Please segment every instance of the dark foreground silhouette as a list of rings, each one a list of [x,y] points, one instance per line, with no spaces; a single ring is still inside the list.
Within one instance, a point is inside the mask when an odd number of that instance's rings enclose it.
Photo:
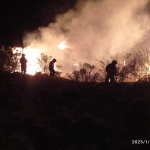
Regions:
[[[150,102],[149,95],[150,83],[125,83],[111,84],[106,86],[105,83],[80,83],[71,81],[61,78],[52,78],[48,75],[34,76],[28,76],[30,75],[23,76],[18,73],[11,74],[7,73],[0,75],[0,118],[1,122],[0,127],[0,149],[9,150],[67,150],[123,150],[132,149],[141,150],[146,149],[150,145],[132,144],[132,140],[150,140]]]
[[[27,64],[27,59],[25,58],[25,54],[22,54],[22,57],[20,58],[21,68],[21,73],[25,75],[27,66],[26,62]]]
[[[110,79],[110,83],[113,83],[114,81],[114,76],[116,75],[117,69],[115,65],[117,64],[117,61],[113,60],[112,63],[107,65],[106,68],[107,75],[106,76],[105,83],[107,84]]]
[[[56,59],[53,59],[49,64],[49,66],[50,76],[54,76],[56,72],[54,69],[54,64],[56,61]]]

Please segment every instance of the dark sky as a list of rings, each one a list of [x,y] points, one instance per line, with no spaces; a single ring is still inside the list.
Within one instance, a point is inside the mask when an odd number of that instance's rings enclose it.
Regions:
[[[12,46],[22,46],[22,38],[23,34],[27,31],[31,31],[35,30],[40,26],[46,26],[50,23],[55,21],[55,16],[62,13],[66,12],[68,9],[73,8],[77,0],[23,0],[25,1],[17,0],[1,0],[0,3],[0,43],[1,45]]]

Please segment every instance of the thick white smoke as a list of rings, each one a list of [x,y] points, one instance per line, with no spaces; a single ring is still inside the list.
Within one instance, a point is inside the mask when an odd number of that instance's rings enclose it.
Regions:
[[[36,35],[32,33],[27,34],[24,38],[24,44],[32,45],[32,47],[38,48],[40,52],[51,56],[57,59],[58,64],[62,64],[64,71],[71,71],[73,62],[71,59],[75,59],[79,61],[87,62],[91,63],[95,58],[102,57],[109,57],[108,53],[113,56],[119,53],[121,54],[125,53],[130,50],[136,45],[143,41],[147,37],[145,37],[150,28],[150,18],[148,12],[146,11],[146,7],[148,3],[148,0],[128,0],[124,1],[120,0],[79,0],[74,9],[70,9],[65,14],[57,15],[56,18],[56,23],[50,23],[48,27],[40,27],[39,29],[42,36],[38,39]],[[66,41],[66,45],[70,45],[70,48],[63,50],[58,49],[57,45],[58,46],[62,41]]]

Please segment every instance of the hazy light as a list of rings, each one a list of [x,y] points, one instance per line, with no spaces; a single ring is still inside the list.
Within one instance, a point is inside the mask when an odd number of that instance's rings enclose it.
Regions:
[[[79,67],[78,61],[76,61],[73,65],[73,67]]]
[[[31,46],[29,46],[25,48],[24,49],[20,47],[15,47],[17,48],[13,49],[13,54],[20,53],[20,55],[18,55],[17,58],[19,59],[19,63],[20,61],[20,59],[22,55],[21,55],[23,53],[25,54],[25,58],[26,58],[28,62],[27,63],[27,72],[25,73],[33,75],[37,72],[41,71],[41,69],[38,63],[38,62],[37,58],[40,57],[41,54],[38,50],[38,49],[31,48]],[[21,71],[21,67],[20,70],[18,71]]]
[[[86,62],[90,64],[95,63],[94,58],[99,59],[104,58],[105,60],[110,59],[110,55],[113,57],[119,54],[123,55],[130,52],[138,45],[142,42],[144,42],[144,45],[149,45],[150,20],[149,13],[146,9],[150,1],[146,0],[127,0],[122,4],[122,0],[84,0],[78,0],[75,9],[71,9],[63,14],[57,14],[56,19],[55,17],[56,22],[50,24],[46,27],[39,27],[40,36],[34,33],[27,33],[23,39],[24,46],[31,45],[38,48],[40,52],[57,59],[62,66],[63,72],[71,72],[73,65],[71,59],[78,60],[82,63]],[[126,66],[128,62],[124,62],[121,66]],[[71,49],[67,43],[66,45],[66,40],[71,45]],[[146,43],[144,39],[147,39]],[[77,65],[75,62],[75,66]]]
[[[57,47],[62,50],[65,50],[63,49],[67,48],[69,47],[65,45],[66,41],[64,41],[60,43]]]

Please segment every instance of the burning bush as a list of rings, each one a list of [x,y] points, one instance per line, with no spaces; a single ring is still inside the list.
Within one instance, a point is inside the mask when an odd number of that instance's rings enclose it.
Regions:
[[[82,82],[84,81],[87,82],[92,80],[91,77],[91,73],[95,67],[95,66],[88,63],[81,64],[83,63],[79,62],[76,61],[73,65],[73,70],[74,70],[72,74],[73,74],[75,80],[77,81],[81,78],[83,79],[79,81],[83,81]],[[67,75],[69,78],[73,78],[71,76]]]
[[[124,56],[124,60],[119,62],[118,67],[118,72],[117,81],[120,82],[124,82],[122,81],[129,82],[143,81],[149,81],[150,66],[149,59],[149,52],[146,48],[146,50],[142,49],[142,50],[139,51],[139,50],[133,53],[127,53],[125,57]]]
[[[47,56],[46,54],[42,53],[41,52],[41,56],[38,58],[36,59],[38,59],[38,63],[40,66],[42,70],[40,71],[44,73],[49,73],[49,62],[51,61],[52,57],[53,56]]]
[[[28,61],[27,66],[27,74],[34,74],[38,72],[49,74],[49,62],[51,61],[52,57],[53,56],[48,56],[47,54],[41,53],[36,49],[32,48],[29,46],[25,48],[20,48],[16,47],[12,48],[11,47],[7,48],[1,47],[0,50],[0,70],[3,71],[16,72],[20,72],[20,63],[21,53],[25,53]],[[115,78],[116,83],[117,82],[128,82],[145,81],[149,81],[150,79],[150,62],[149,51],[148,49],[144,49],[140,47],[141,48],[132,53],[128,53],[123,57],[116,57],[118,62],[117,67],[117,74]],[[105,69],[107,64],[111,62],[114,58],[110,55],[111,59],[106,60],[105,58],[99,59],[95,59],[95,61],[94,65],[89,63],[83,63],[75,60],[75,62],[73,65],[73,70],[72,74],[67,73],[67,78],[77,80],[75,81],[90,82],[103,82],[105,81],[106,73]],[[58,71],[62,66],[60,65],[56,65],[57,71],[57,76],[61,76],[61,72]]]

